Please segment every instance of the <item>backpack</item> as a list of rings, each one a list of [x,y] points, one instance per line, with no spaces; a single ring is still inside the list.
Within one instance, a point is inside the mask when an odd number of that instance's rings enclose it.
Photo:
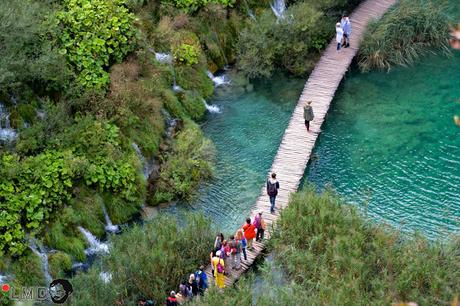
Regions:
[[[277,182],[273,183],[269,180],[268,181],[268,187],[267,192],[269,196],[275,196],[277,193],[276,183]]]
[[[219,273],[223,273],[224,271],[224,269],[221,263],[221,259],[219,259],[217,266],[217,272]]]

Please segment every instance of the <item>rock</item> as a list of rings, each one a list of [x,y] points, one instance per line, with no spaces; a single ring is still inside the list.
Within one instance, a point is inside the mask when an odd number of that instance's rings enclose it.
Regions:
[[[143,220],[147,221],[152,219],[156,217],[158,214],[158,208],[156,207],[147,206],[145,205],[142,209],[141,215]]]

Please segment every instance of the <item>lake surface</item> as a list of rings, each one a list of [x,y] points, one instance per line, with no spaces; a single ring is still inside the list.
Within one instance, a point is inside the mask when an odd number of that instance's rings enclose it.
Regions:
[[[367,204],[369,216],[376,220],[391,224],[405,231],[420,230],[431,238],[443,236],[447,233],[458,233],[460,228],[460,129],[453,124],[452,115],[460,113],[460,52],[451,57],[429,56],[413,67],[393,69],[390,73],[378,72],[362,74],[356,71],[349,75],[337,93],[314,151],[318,157],[309,166],[306,172],[306,180],[321,189],[329,184],[348,201],[358,204]]]

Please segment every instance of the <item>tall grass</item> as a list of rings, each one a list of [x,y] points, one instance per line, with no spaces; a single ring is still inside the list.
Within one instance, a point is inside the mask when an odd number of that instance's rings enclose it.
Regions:
[[[159,305],[163,302],[170,290],[176,290],[181,279],[194,272],[200,264],[208,262],[209,251],[212,247],[213,239],[213,232],[209,221],[201,215],[192,215],[187,216],[185,227],[181,227],[174,218],[162,215],[142,227],[136,226],[123,235],[114,237],[110,254],[102,258],[100,264],[96,264],[87,274],[83,273],[73,278],[74,292],[72,299],[72,305],[134,305],[139,297],[152,298],[157,301]],[[112,280],[106,284],[98,277],[101,271],[112,273]]]
[[[388,227],[376,225],[365,219],[354,206],[346,205],[330,191],[318,196],[312,187],[293,196],[288,207],[282,212],[275,232],[270,243],[275,255],[275,263],[283,268],[285,276],[285,282],[281,284],[274,282],[269,272],[261,273],[266,286],[262,289],[263,294],[254,295],[254,301],[258,305],[390,305],[394,302],[414,301],[421,305],[448,305],[460,291],[460,239],[456,238],[447,243],[430,242],[420,235],[407,237]],[[244,281],[236,287],[226,291],[220,295],[212,292],[198,305],[213,305],[220,297],[222,305],[248,305],[247,300],[253,286],[251,282]]]
[[[393,66],[397,65],[406,66],[413,63],[424,54],[431,52],[449,53],[448,36],[448,30],[449,18],[445,13],[445,6],[426,0],[401,0],[394,8],[384,15],[382,19],[374,22],[370,24],[363,40],[358,56],[358,62],[359,66],[362,71],[368,71],[374,69],[388,70]]]

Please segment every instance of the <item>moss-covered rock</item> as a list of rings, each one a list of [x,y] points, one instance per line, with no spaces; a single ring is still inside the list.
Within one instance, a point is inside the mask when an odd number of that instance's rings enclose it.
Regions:
[[[45,284],[45,280],[41,264],[40,258],[36,255],[29,250],[26,254],[17,259],[11,261],[11,269],[17,283],[21,284],[25,286],[32,286],[43,285]]]
[[[71,270],[72,266],[72,261],[71,257],[68,254],[58,251],[49,255],[48,260],[49,264],[49,268],[51,276],[55,279],[58,278],[65,276],[65,273]]]
[[[183,106],[189,115],[193,120],[198,121],[202,119],[204,117],[206,110],[203,98],[200,94],[195,91],[185,91],[181,96],[181,102]]]
[[[211,97],[214,91],[214,85],[212,81],[207,74],[207,66],[205,65],[200,67],[182,66],[176,67],[176,83],[180,86],[185,90],[195,90],[202,96],[206,99],[207,98]]]
[[[128,203],[122,198],[110,193],[105,193],[104,198],[105,206],[108,214],[113,224],[123,224],[133,219],[133,215],[134,216],[139,213],[142,202],[132,203]]]

